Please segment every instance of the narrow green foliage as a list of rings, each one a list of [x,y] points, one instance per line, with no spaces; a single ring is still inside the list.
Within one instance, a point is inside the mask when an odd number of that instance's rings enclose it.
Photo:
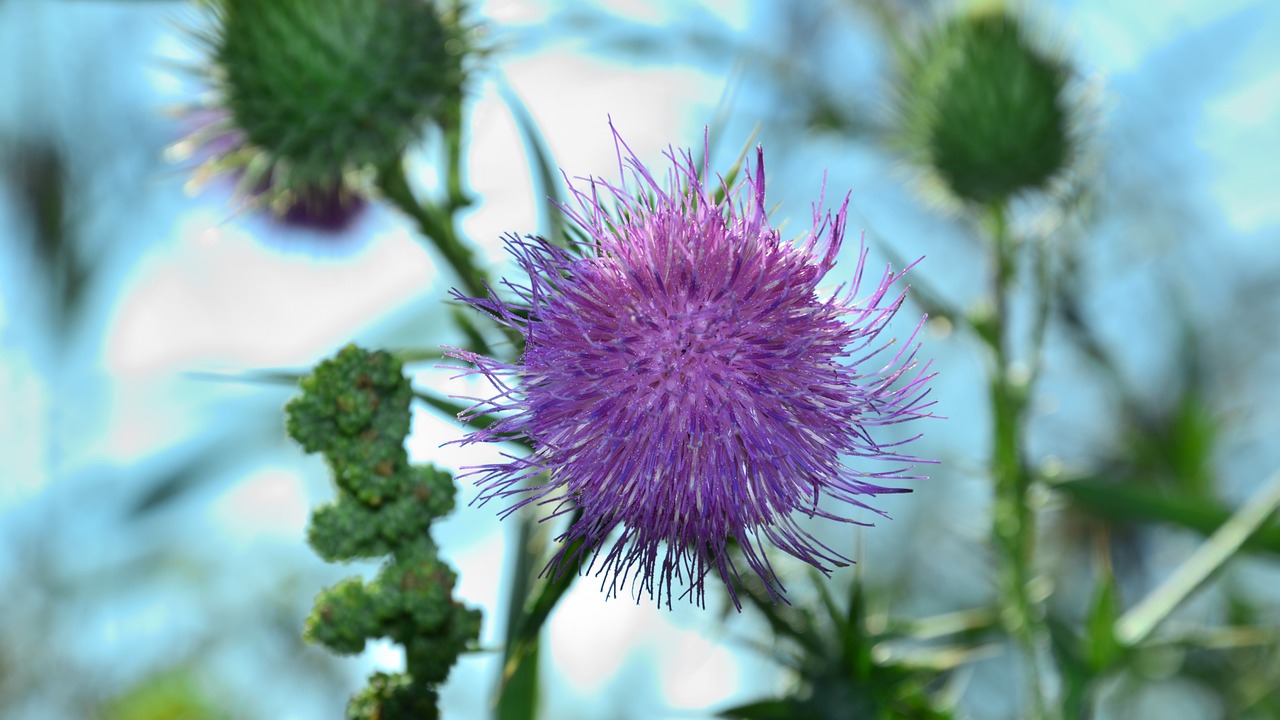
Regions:
[[[504,88],[502,95],[511,112],[533,165],[536,192],[544,197],[546,203],[540,206],[540,215],[544,218],[548,241],[572,251],[581,252],[581,246],[567,242],[565,217],[555,206],[563,201],[560,185],[561,179],[555,169],[556,164],[536,123],[525,105],[511,88]]]
[[[738,706],[721,712],[717,717],[732,718],[739,720],[791,720],[798,717],[797,712],[797,702],[790,700],[773,699],[753,702]]]
[[[526,516],[519,519],[516,547],[520,549],[515,555],[507,601],[504,645],[505,649],[494,710],[494,720],[531,720],[537,716],[539,683],[538,678],[539,649],[536,641],[538,634],[534,634],[535,643],[517,648],[519,635],[526,625],[526,601],[532,594],[535,581],[535,567],[545,548],[545,538],[537,530],[537,522],[532,518]],[[520,654],[513,664],[512,657],[516,653]]]
[[[464,335],[467,341],[462,348],[475,353],[492,356],[494,351],[474,321],[471,314],[463,312],[461,308],[454,307],[451,311],[451,317],[455,325]]]
[[[1084,720],[1091,717],[1093,706],[1091,694],[1094,688],[1096,678],[1086,660],[1082,643],[1072,623],[1050,616],[1046,621],[1051,650],[1060,675],[1062,686],[1060,697],[1061,717]]]
[[[1091,718],[1104,679],[1117,676],[1132,660],[1135,653],[1120,642],[1116,634],[1116,624],[1122,609],[1115,577],[1109,567],[1098,578],[1082,624],[1051,615],[1047,620],[1050,644],[1062,682],[1060,697],[1061,718]]]
[[[1118,664],[1125,654],[1126,650],[1116,637],[1115,626],[1120,614],[1121,607],[1114,576],[1108,571],[1099,580],[1085,620],[1085,640],[1087,661],[1093,672],[1100,674],[1111,670]]]
[[[441,414],[453,419],[458,419],[458,415],[466,411],[467,406],[452,401],[426,391],[417,391],[415,397]],[[478,415],[463,422],[466,426],[476,428],[484,428],[496,421],[496,417],[489,415]]]
[[[579,575],[576,567],[570,567],[581,551],[583,542],[577,540],[566,550],[563,564],[546,571],[547,578],[536,596],[512,612],[508,619],[507,643],[497,702],[497,713],[500,720],[514,720],[535,717],[537,698],[537,666],[539,654],[539,640],[542,629],[555,607]],[[572,514],[570,524],[577,522],[583,512],[579,510]],[[517,576],[529,578],[531,574],[526,566]],[[531,539],[532,529],[523,531],[526,542]],[[513,604],[529,593],[511,596]],[[531,559],[527,554],[522,562],[528,563]]]
[[[1280,507],[1280,469],[1271,475],[1235,513],[1150,593],[1126,612],[1116,623],[1116,635],[1120,642],[1131,647],[1144,642],[1160,624],[1166,620],[1228,562],[1238,555],[1245,542],[1259,530]]]
[[[1213,472],[1213,453],[1217,450],[1221,433],[1220,422],[1204,399],[1204,389],[1196,386],[1194,378],[1188,378],[1186,387],[1176,398],[1176,405],[1135,418],[1126,446],[1130,451],[1127,461],[1132,465],[1134,475],[1148,476],[1152,482],[1168,486],[1179,494],[1203,498],[1211,497],[1215,483]]]
[[[894,628],[872,629],[881,623],[868,623],[869,605],[862,583],[853,581],[846,603],[837,603],[827,592],[823,580],[815,578],[814,584],[820,594],[820,611],[810,607],[774,605],[759,584],[747,583],[743,588],[745,599],[769,621],[775,637],[794,643],[794,653],[780,659],[795,671],[800,684],[790,696],[756,701],[719,712],[718,717],[754,720],[793,718],[804,720],[887,720],[901,718],[941,720],[952,716],[933,695],[946,673],[933,666],[927,667],[877,655],[877,648],[911,639]]]
[[[1138,481],[1125,477],[1110,479],[1097,476],[1087,476],[1056,481],[1050,487],[1064,496],[1076,507],[1108,520],[1120,522],[1160,522],[1193,530],[1204,535],[1212,534],[1230,518],[1232,512],[1217,500],[1192,497],[1178,493],[1144,487]],[[1280,555],[1280,525],[1272,521],[1246,540],[1243,548]]]
[[[451,596],[457,576],[440,558],[429,533],[431,524],[453,510],[455,489],[451,475],[431,467],[410,465],[403,444],[410,428],[410,404],[414,393],[399,361],[387,352],[370,353],[351,344],[299,382],[303,392],[286,406],[288,433],[310,452],[321,452],[332,469],[338,490],[336,501],[314,510],[309,530],[310,545],[327,561],[341,561],[390,555],[373,582],[351,577],[320,593],[304,630],[307,639],[344,655],[361,652],[369,638],[387,637],[405,646],[407,672],[391,675],[378,672],[348,706],[348,717],[387,720],[437,717],[435,687],[444,681],[457,658],[480,634],[480,611],[465,607]]]
[[[17,143],[12,146],[14,153],[0,170],[0,182],[8,181],[17,191],[16,200],[22,204],[31,224],[32,251],[42,275],[39,286],[50,292],[49,302],[60,332],[69,331],[82,307],[85,291],[91,281],[94,265],[83,256],[76,237],[79,229],[76,225],[73,204],[67,158],[54,146],[42,143]]]

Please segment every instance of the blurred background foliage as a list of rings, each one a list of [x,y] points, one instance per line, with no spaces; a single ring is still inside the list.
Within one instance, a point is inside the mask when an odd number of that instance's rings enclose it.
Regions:
[[[794,573],[795,605],[776,607],[754,592],[746,614],[673,612],[733,655],[709,670],[738,680],[695,709],[642,668],[678,653],[644,655],[590,692],[568,693],[574,670],[534,642],[606,643],[598,630],[557,630],[556,615],[583,611],[564,585],[533,585],[545,530],[505,530],[506,558],[477,538],[499,532],[491,512],[465,513],[437,533],[465,597],[476,557],[527,580],[488,595],[481,643],[441,690],[443,717],[546,717],[726,716],[748,718],[1029,717],[1222,718],[1280,718],[1280,528],[1267,512],[1233,540],[1223,526],[1263,506],[1276,469],[1280,206],[1277,152],[1280,8],[1264,1],[1163,3],[1069,1],[1019,4],[1023,36],[1045,56],[1028,71],[1065,103],[1038,128],[980,112],[931,134],[937,107],[975,104],[993,72],[1009,69],[1006,26],[978,43],[993,52],[974,84],[946,79],[955,62],[920,59],[930,39],[955,33],[956,3],[856,0],[660,3],[491,2],[474,5],[486,57],[464,99],[473,139],[429,131],[411,151],[410,178],[382,176],[382,196],[421,226],[411,196],[436,169],[449,212],[503,215],[502,196],[469,210],[460,193],[461,155],[484,153],[487,99],[502,97],[527,153],[496,172],[529,176],[534,195],[547,195],[582,126],[603,132],[605,110],[625,128],[646,122],[552,89],[573,82],[546,68],[542,85],[516,83],[521,67],[572,50],[595,72],[622,74],[688,68],[721,96],[684,100],[675,145],[695,145],[710,123],[714,156],[727,168],[749,136],[767,147],[780,217],[803,217],[824,167],[831,197],[853,188],[850,227],[863,229],[879,260],[926,259],[913,272],[913,302],[930,316],[925,350],[936,359],[938,414],[919,452],[942,463],[871,532],[828,531],[834,542],[856,542],[860,565],[822,582]],[[217,314],[193,314],[186,323],[211,326],[207,345],[130,365],[130,297],[191,226],[242,227],[278,255],[356,267],[403,217],[374,207],[354,230],[301,230],[227,209],[227,192],[197,206],[184,190],[189,168],[166,162],[166,149],[193,129],[165,105],[208,90],[172,61],[200,65],[199,53],[183,53],[191,3],[0,0],[0,389],[7,407],[0,415],[0,585],[9,601],[0,626],[0,716],[19,718],[334,718],[370,670],[404,663],[384,645],[348,662],[302,642],[303,622],[319,589],[374,566],[329,567],[307,550],[301,517],[332,495],[324,469],[285,438],[282,408],[294,391],[284,382],[355,337],[371,347],[497,342],[491,330],[457,325],[438,305],[454,278],[436,248],[430,289],[368,303],[357,275],[334,277],[312,296],[290,285],[229,285],[231,295],[297,295],[298,315],[324,326],[291,354],[222,351]],[[1048,158],[1002,178],[949,172],[929,143],[988,146],[1020,132]],[[1162,615],[1145,611],[1211,536],[1225,555],[1206,567],[1207,585]],[[1026,514],[1014,535],[991,534],[1003,509]],[[417,364],[420,393],[440,403],[429,361]],[[178,281],[217,284],[239,276],[202,268]],[[243,369],[290,365],[291,370],[245,383]],[[1002,168],[1028,157],[1016,147],[993,158]],[[1001,467],[1002,406],[1012,452]],[[258,516],[288,516],[282,530]],[[504,600],[533,596],[528,609]]]

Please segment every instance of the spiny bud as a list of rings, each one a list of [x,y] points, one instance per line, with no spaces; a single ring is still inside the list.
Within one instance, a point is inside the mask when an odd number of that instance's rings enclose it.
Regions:
[[[371,169],[399,161],[406,147],[418,138],[426,124],[458,111],[465,75],[463,66],[468,50],[457,7],[429,0],[210,0],[216,28],[206,36],[213,78],[227,122],[205,133],[236,137],[235,148],[213,159],[214,169],[240,172],[242,191],[261,194],[280,215],[310,206],[331,212],[334,204],[357,202]]]
[[[1018,19],[999,8],[976,11],[956,17],[923,37],[917,47],[908,51],[903,59],[898,86],[898,144],[905,153],[958,200],[980,204],[1001,203],[1021,192],[1045,188],[1068,163],[1072,152],[1070,117],[1064,93],[1069,74],[1066,66],[1035,45]]]

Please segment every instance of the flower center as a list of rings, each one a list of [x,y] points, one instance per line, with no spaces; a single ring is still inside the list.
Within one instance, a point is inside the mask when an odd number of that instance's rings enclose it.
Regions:
[[[738,333],[736,323],[721,309],[698,309],[693,311],[652,318],[637,317],[638,322],[649,328],[640,344],[638,356],[629,369],[643,376],[642,384],[654,389],[684,392],[714,392],[716,385],[722,386],[727,382],[743,340]]]

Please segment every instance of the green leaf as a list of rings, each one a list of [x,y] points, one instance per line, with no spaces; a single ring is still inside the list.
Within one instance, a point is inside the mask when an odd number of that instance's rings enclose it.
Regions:
[[[753,702],[718,712],[717,717],[741,720],[789,720],[803,716],[803,708],[800,702],[790,699],[774,699]]]
[[[519,518],[515,563],[511,573],[507,608],[505,647],[495,714],[497,720],[523,720],[534,716],[537,704],[539,648],[535,645],[524,650],[525,654],[517,663],[508,677],[507,670],[514,653],[519,651],[517,639],[524,623],[525,602],[533,589],[535,563],[541,556],[541,543],[535,543],[535,521],[523,513]]]
[[[1108,519],[1127,522],[1156,521],[1168,523],[1209,535],[1222,526],[1232,514],[1229,510],[1210,499],[1166,495],[1131,482],[1107,480],[1099,476],[1086,476],[1052,483],[1051,488],[1066,495],[1076,506]],[[1263,527],[1245,541],[1244,549],[1280,554],[1280,526],[1273,522]]]
[[[837,633],[843,636],[847,629],[846,614],[838,607],[825,582],[826,578],[815,570],[809,574],[818,593],[821,603]]]
[[[538,649],[541,630],[558,602],[577,579],[576,568],[568,567],[582,550],[582,542],[580,538],[565,548],[561,565],[546,570],[549,576],[532,602],[526,605],[519,617],[512,616],[509,620],[507,646],[498,699],[499,716],[504,720],[518,720],[522,718],[531,718],[536,706]],[[581,509],[572,514],[570,526],[581,518]],[[528,540],[528,533],[522,533],[522,538]]]
[[[870,650],[870,643],[862,636],[866,629],[866,601],[865,590],[859,578],[850,583],[850,589],[847,613],[843,623],[842,651],[845,661],[859,679],[866,679],[872,675],[874,663]]]
[[[970,319],[950,305],[925,277],[917,272],[910,275],[910,299],[919,306],[930,319],[945,320],[952,323],[963,322],[968,323]],[[872,235],[871,241],[879,251],[887,257],[891,265],[896,268],[905,268],[911,264],[898,253],[891,244],[881,240],[878,235]],[[977,328],[984,338],[990,338],[991,328]]]
[[[459,414],[466,410],[466,406],[438,396],[425,391],[415,390],[413,395],[418,399],[440,412],[452,418],[457,419]],[[497,420],[489,415],[479,415],[466,422],[467,426],[482,430]]]
[[[217,372],[213,371],[193,371],[185,374],[188,378],[210,381],[296,386],[301,380],[309,375],[309,371],[285,370],[248,370],[242,371]]]
[[[1086,645],[1087,662],[1094,673],[1101,674],[1111,669],[1120,661],[1124,654],[1124,649],[1117,639],[1115,633],[1115,624],[1120,612],[1120,604],[1114,576],[1108,568],[1099,579],[1085,621]]]
[[[1063,687],[1061,696],[1062,716],[1066,718],[1078,718],[1082,720],[1091,717],[1088,713],[1088,695],[1093,677],[1081,653],[1080,640],[1075,630],[1075,622],[1068,623],[1050,615],[1046,623],[1052,652],[1059,670]]]
[[[1172,469],[1188,488],[1206,496],[1213,486],[1212,457],[1217,444],[1219,433],[1217,420],[1194,387],[1183,394],[1174,418],[1166,450]]]
[[[0,172],[10,172],[12,177],[3,178],[16,184],[17,200],[23,204],[32,224],[33,253],[39,269],[43,274],[38,285],[50,291],[49,300],[59,332],[69,331],[82,308],[85,291],[91,282],[94,266],[77,245],[75,216],[66,159],[56,147],[42,143],[16,143],[14,156]]]
[[[571,569],[562,567],[550,570],[551,575],[543,584],[541,590],[537,596],[527,607],[515,638],[516,650],[511,653],[517,657],[530,646],[536,644],[541,629],[559,601],[577,578],[577,573]],[[573,559],[583,543],[579,539],[569,546],[564,557]]]
[[[563,201],[559,188],[560,179],[554,161],[537,125],[523,102],[511,87],[504,85],[500,89],[500,94],[509,107],[525,145],[526,151],[532,162],[536,187],[535,194],[543,196],[548,202],[541,209],[545,214],[549,241],[558,246],[570,248],[574,247],[567,240],[564,217],[556,205]]]
[[[520,661],[511,666],[504,666],[503,680],[500,687],[494,715],[497,720],[533,720],[537,715],[539,689],[538,670],[540,650],[538,644],[534,643],[522,650]]]
[[[220,707],[221,703],[233,704],[224,697],[218,697],[207,689],[197,668],[181,667],[176,669],[163,671],[144,678],[122,694],[108,701],[94,716],[100,720],[222,720],[231,716]]]
[[[727,195],[727,190],[733,189],[742,171],[743,165],[750,151],[756,135],[756,129],[751,134],[747,139],[735,161],[723,175],[723,183],[717,183],[711,194],[714,202],[719,205],[724,202]],[[702,177],[699,171],[700,178],[704,184],[710,185],[714,179]]]
[[[761,588],[754,588],[748,584],[744,584],[741,595],[747,599],[765,618],[776,637],[784,637],[792,639],[810,656],[819,657],[827,655],[827,649],[822,639],[815,631],[811,622],[804,622],[793,619],[798,613],[789,606],[775,604]]]
[[[482,355],[490,357],[496,357],[494,352],[474,322],[471,313],[459,308],[454,308],[452,314],[454,322],[467,338],[467,344],[463,349]]]

